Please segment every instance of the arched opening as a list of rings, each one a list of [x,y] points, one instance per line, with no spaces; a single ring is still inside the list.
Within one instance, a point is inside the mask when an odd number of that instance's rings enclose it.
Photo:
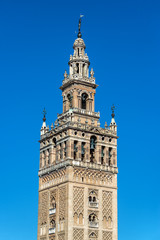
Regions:
[[[89,194],[89,198],[88,196],[89,202],[89,207],[92,207],[97,208],[98,207],[98,203],[97,194],[95,191],[91,191]]]
[[[80,213],[79,218],[79,224],[82,225],[83,223],[83,214]]]
[[[103,145],[101,148],[101,164],[104,164],[104,153],[105,147]]]
[[[107,220],[105,216],[103,219],[103,228],[105,228],[106,230],[107,226]]]
[[[69,103],[69,108],[72,108],[72,102],[73,96],[70,94],[67,95],[67,96]]]
[[[81,97],[81,107],[82,109],[86,109],[87,107],[87,101],[88,95],[85,93],[83,93]]]
[[[56,224],[54,220],[55,219],[51,219],[50,224],[50,228],[55,228]]]
[[[76,212],[74,215],[74,224],[78,224],[78,216]]]
[[[98,227],[98,225],[97,216],[93,213],[92,212],[89,216],[89,223],[90,227]]]
[[[111,228],[112,222],[112,220],[110,216],[108,219],[108,227]]]
[[[81,147],[81,160],[83,161],[85,157],[85,142],[82,142]]]
[[[97,138],[95,136],[91,136],[90,141],[90,162],[94,163],[95,159],[95,155],[96,143]]]
[[[56,148],[56,138],[52,138],[54,139],[52,140],[54,145],[54,148]]]
[[[77,144],[78,146],[78,141],[74,141],[74,160],[76,160],[78,151],[78,147]]]
[[[112,149],[113,148],[109,147],[109,166],[111,166],[111,162],[112,154]]]

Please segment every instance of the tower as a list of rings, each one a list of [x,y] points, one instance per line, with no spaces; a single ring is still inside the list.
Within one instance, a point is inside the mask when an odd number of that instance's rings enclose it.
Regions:
[[[65,71],[61,88],[63,99],[63,112],[59,115],[50,130],[46,125],[46,112],[44,111],[43,125],[41,129],[40,146],[39,190],[38,225],[38,240],[117,240],[117,144],[117,127],[115,121],[114,107],[112,107],[112,118],[110,126],[100,127],[100,114],[94,111],[96,86],[93,68],[89,73],[89,59],[85,51],[86,47],[81,34],[79,21],[79,30],[78,37],[75,41],[73,46],[74,52],[70,57],[69,63],[69,74]]]

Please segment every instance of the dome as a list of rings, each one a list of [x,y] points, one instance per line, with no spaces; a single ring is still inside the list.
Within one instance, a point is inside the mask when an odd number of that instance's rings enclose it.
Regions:
[[[84,41],[82,38],[77,38],[74,43],[73,48],[79,47],[86,48]]]

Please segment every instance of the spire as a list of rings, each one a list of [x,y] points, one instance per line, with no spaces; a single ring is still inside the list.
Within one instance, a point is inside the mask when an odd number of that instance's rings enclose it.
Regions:
[[[112,119],[110,125],[110,129],[116,131],[117,131],[117,128],[115,120],[115,115],[114,110],[115,112],[115,108],[114,103],[111,108],[112,112],[111,117],[112,115]]]
[[[45,133],[46,129],[46,117],[47,111],[46,113],[45,107],[42,113],[43,115],[43,123],[41,129],[41,135],[43,135]]]

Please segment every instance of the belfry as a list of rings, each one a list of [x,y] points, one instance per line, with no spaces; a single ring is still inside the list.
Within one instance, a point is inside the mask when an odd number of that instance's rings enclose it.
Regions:
[[[85,50],[86,46],[82,38],[81,29],[81,20],[80,18],[78,38],[75,41],[73,46],[74,52],[70,57],[69,63],[69,74],[65,71],[61,87],[63,99],[63,111],[57,118],[50,128],[46,126],[46,112],[44,111],[43,125],[41,129],[40,144],[39,190],[38,221],[38,240],[117,240],[117,175],[118,171],[117,166],[117,128],[115,120],[114,105],[112,108],[112,117],[110,125],[105,124],[104,129],[100,125],[100,116],[99,112],[95,112],[95,93],[98,86],[95,82],[94,72],[92,68],[89,73],[90,62]]]

